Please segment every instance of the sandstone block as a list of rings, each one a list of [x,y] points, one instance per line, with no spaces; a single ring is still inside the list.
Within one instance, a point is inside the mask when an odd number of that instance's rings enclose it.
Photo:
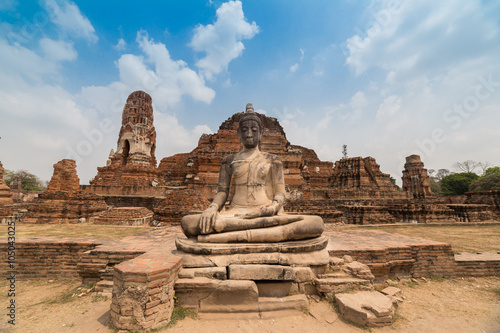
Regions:
[[[316,277],[316,276],[313,272],[310,267],[294,267],[293,270],[295,274],[295,282],[302,282],[313,281]]]
[[[295,273],[291,267],[278,265],[229,265],[229,278],[233,280],[274,280],[293,281],[295,277]]]
[[[205,298],[200,301],[200,312],[249,312],[258,311],[258,290],[256,285],[253,281],[245,280],[225,280],[219,282],[214,290]]]
[[[344,318],[351,321],[360,326],[382,326],[389,325],[393,322],[394,308],[390,299],[384,295],[378,292],[371,292],[363,291],[353,294],[336,294],[335,298],[341,314]]]
[[[305,295],[294,295],[290,296],[277,298],[275,297],[259,297],[259,311],[276,311],[297,309],[298,310],[305,308],[309,306],[309,301]]]
[[[201,267],[199,268],[186,268],[182,269],[179,273],[179,278],[186,278],[203,277],[222,280],[226,279],[226,267]]]
[[[270,281],[257,281],[256,284],[258,288],[259,293],[259,297],[284,297],[288,296],[291,292],[292,282]]]
[[[358,278],[373,281],[375,278],[373,274],[371,272],[370,268],[366,265],[356,261],[354,261],[345,265],[346,268],[349,273]]]
[[[394,296],[398,295],[402,293],[401,289],[391,286],[389,286],[381,291],[381,293],[386,294],[384,295]]]

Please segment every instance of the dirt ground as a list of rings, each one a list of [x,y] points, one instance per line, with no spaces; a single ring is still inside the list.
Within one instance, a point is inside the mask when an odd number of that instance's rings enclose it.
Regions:
[[[318,303],[312,301],[308,313],[298,311],[291,316],[268,319],[241,320],[235,319],[195,319],[187,318],[178,322],[172,327],[159,330],[159,332],[195,332],[202,328],[203,332],[347,332],[431,332],[470,332],[487,333],[500,332],[500,277],[485,277],[481,278],[439,279],[421,280],[417,283],[411,282],[399,282],[397,286],[402,290],[403,301],[397,310],[394,325],[386,327],[369,329],[352,326],[337,318],[332,325],[325,321],[333,316],[330,304],[325,301]],[[67,332],[114,332],[109,326],[109,315],[110,299],[90,294],[82,297],[71,296],[80,284],[79,280],[38,280],[18,281],[16,299],[17,308],[15,328],[7,324],[4,314],[0,323],[0,332],[34,332],[38,333]],[[2,310],[7,308],[7,283],[3,281],[0,284],[0,302]],[[310,313],[316,314],[316,319]]]

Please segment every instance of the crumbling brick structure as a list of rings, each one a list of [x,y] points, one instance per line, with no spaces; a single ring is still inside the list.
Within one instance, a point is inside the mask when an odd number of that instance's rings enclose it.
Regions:
[[[130,94],[124,107],[122,117],[122,124],[118,139],[116,152],[111,150],[106,166],[98,168],[98,173],[94,179],[90,181],[90,185],[103,186],[150,186],[157,178],[156,159],[155,155],[156,143],[156,132],[153,123],[154,118],[153,115],[152,98],[148,94],[142,91],[136,91]]]
[[[5,182],[4,179],[4,175],[5,171],[1,162],[0,163],[0,205],[12,204],[13,202],[12,198],[12,194],[9,187]]]
[[[432,192],[430,186],[430,178],[427,172],[427,169],[424,168],[424,164],[421,160],[419,155],[411,155],[406,157],[406,161],[403,172],[402,180],[403,184],[402,189],[407,193],[409,198],[434,198],[435,196]]]
[[[28,212],[23,222],[32,223],[78,223],[82,218],[86,220],[96,216],[100,213],[107,210],[107,206],[103,197],[92,194],[87,194],[80,191],[79,180],[76,170],[76,164],[74,160],[66,159],[54,164],[54,173],[49,183],[47,191],[40,195],[34,201],[28,208]]]

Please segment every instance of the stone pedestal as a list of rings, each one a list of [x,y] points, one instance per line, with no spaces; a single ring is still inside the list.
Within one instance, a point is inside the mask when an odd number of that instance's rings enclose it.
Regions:
[[[175,255],[183,258],[182,267],[174,289],[180,305],[194,310],[200,313],[238,313],[246,318],[258,317],[263,312],[269,313],[296,310],[309,306],[306,294],[317,294],[313,281],[328,269],[329,255],[327,250],[328,238],[321,236],[313,239],[285,242],[271,243],[198,243],[195,239],[177,238]],[[235,303],[235,298],[242,301]]]

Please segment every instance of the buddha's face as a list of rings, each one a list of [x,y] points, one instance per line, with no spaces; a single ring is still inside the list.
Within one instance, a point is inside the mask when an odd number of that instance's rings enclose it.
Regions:
[[[238,133],[240,141],[246,148],[254,148],[258,146],[260,142],[262,134],[262,130],[258,122],[254,120],[246,120],[240,124],[240,126],[238,129]]]

